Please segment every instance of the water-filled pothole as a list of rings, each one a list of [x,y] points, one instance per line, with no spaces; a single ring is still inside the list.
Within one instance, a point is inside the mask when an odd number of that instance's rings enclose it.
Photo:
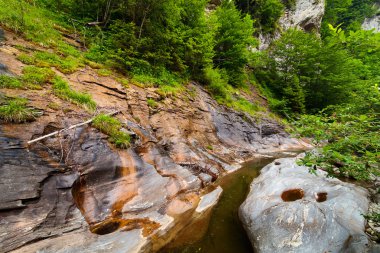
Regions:
[[[327,200],[327,197],[328,193],[326,192],[320,192],[316,194],[316,198],[317,202],[323,202]]]
[[[292,189],[290,190],[284,191],[281,195],[282,200],[286,202],[290,202],[298,200],[303,198],[304,196],[304,191],[301,189]]]

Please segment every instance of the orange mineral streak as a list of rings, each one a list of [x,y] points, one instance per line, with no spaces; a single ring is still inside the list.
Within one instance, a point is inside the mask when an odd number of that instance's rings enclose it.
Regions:
[[[120,231],[129,231],[135,229],[142,229],[143,231],[143,236],[147,237],[160,227],[160,224],[156,222],[152,221],[147,218],[139,219],[126,219],[116,218],[112,218],[99,223],[94,225],[90,227],[91,232],[96,234],[103,235],[111,233],[121,228],[122,230]]]
[[[125,204],[138,194],[138,187],[136,175],[136,165],[134,160],[132,156],[128,152],[124,151],[120,151],[119,153],[123,167],[120,168],[120,176],[122,180],[119,183],[117,189],[115,193],[115,201],[112,207],[112,216],[122,216],[122,210]]]
[[[89,225],[92,232],[102,235],[110,233],[122,228],[125,230],[129,230],[137,228],[143,228],[143,233],[148,235],[157,228],[159,227],[159,224],[146,219],[139,219],[133,220],[127,219],[123,219],[123,215],[122,211],[125,204],[134,198],[138,193],[138,183],[136,165],[133,155],[126,151],[119,151],[119,158],[121,162],[121,166],[117,168],[117,173],[114,180],[94,186],[89,187],[86,181],[86,178],[94,175],[84,175],[76,183],[73,189],[73,195],[76,203]],[[107,189],[106,194],[97,194],[97,188],[102,189]],[[105,209],[108,213],[104,214]],[[99,181],[103,180],[99,177]]]

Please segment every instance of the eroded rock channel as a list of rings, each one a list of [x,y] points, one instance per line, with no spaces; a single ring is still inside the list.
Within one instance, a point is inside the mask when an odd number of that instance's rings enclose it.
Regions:
[[[115,150],[107,141],[107,137],[89,126],[83,126],[29,146],[26,141],[80,122],[89,117],[85,112],[79,113],[69,110],[72,106],[68,104],[65,112],[46,109],[46,101],[35,96],[32,105],[44,111],[44,115],[35,122],[23,125],[1,124],[0,150],[1,191],[8,193],[1,195],[0,206],[1,210],[0,247],[2,252],[34,252],[41,250],[48,252],[121,252],[149,252],[156,251],[172,239],[178,231],[182,230],[194,216],[202,215],[196,211],[203,194],[203,189],[225,174],[238,168],[240,162],[260,153],[272,152],[294,148],[304,148],[306,144],[290,138],[276,122],[268,120],[258,123],[242,115],[219,106],[200,87],[194,86],[198,93],[197,98],[192,101],[175,100],[168,102],[154,114],[145,105],[147,92],[138,88],[129,91],[126,99],[118,101],[121,112],[118,116],[124,123],[125,128],[135,136],[132,147],[125,151]],[[213,150],[207,149],[206,145],[213,145]],[[137,114],[141,120],[135,120]]]
[[[84,125],[29,145],[28,141],[88,120],[93,116],[86,110],[52,95],[50,87],[38,91],[4,89],[0,91],[7,96],[22,96],[30,101],[29,105],[42,113],[34,122],[23,124],[6,124],[2,122],[0,126],[0,189],[3,193],[0,198],[0,252],[155,252],[166,244],[195,219],[208,213],[210,208],[209,202],[219,195],[208,191],[218,179],[239,168],[241,163],[261,154],[308,147],[304,142],[291,138],[280,123],[266,115],[260,115],[260,119],[221,106],[199,85],[191,83],[185,89],[193,92],[186,92],[170,97],[161,97],[154,88],[143,89],[136,86],[125,87],[112,77],[99,76],[95,70],[88,66],[68,76],[58,72],[75,90],[89,93],[97,104],[97,112],[120,112],[115,116],[122,122],[123,130],[132,136],[131,148],[124,150],[116,149],[107,141],[108,137],[89,125]],[[20,75],[24,66],[16,57],[21,53],[16,46],[21,44],[28,48],[34,45],[6,33],[7,41],[0,46],[1,70],[9,75]],[[155,109],[148,105],[149,98],[160,102]]]

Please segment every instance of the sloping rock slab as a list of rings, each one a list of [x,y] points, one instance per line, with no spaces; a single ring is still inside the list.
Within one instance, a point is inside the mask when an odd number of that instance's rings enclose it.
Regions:
[[[286,158],[277,160],[263,169],[261,174],[251,185],[251,190],[246,200],[240,208],[240,217],[256,252],[347,252],[364,252],[368,240],[364,232],[365,220],[362,214],[366,214],[368,207],[367,190],[341,181],[337,179],[327,178],[325,172],[318,170],[316,175],[309,172],[309,168],[297,165],[296,158]]]

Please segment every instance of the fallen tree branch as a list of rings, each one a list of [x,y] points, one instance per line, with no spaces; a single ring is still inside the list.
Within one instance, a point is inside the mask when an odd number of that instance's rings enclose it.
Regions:
[[[40,137],[27,142],[28,145],[56,135],[58,135],[63,132],[68,131],[75,128],[91,123],[95,118],[95,117],[84,122],[70,126],[70,127],[57,131],[54,132]],[[120,109],[119,111],[115,111],[107,114],[105,115],[111,116],[115,115],[121,112]]]

